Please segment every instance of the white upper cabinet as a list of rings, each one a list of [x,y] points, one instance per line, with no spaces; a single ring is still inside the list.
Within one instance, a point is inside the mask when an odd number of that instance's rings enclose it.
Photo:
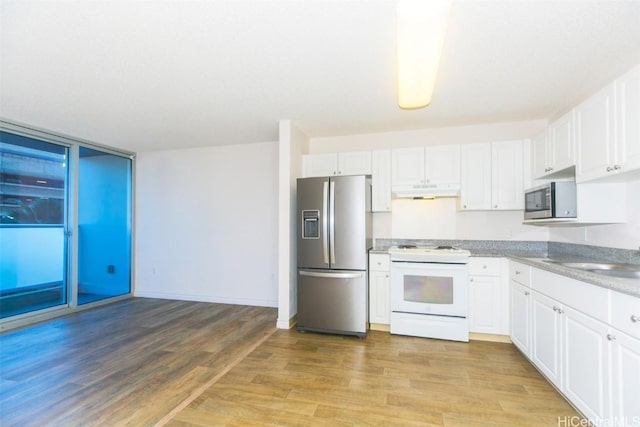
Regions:
[[[460,183],[460,145],[456,144],[454,145],[430,146],[425,148],[425,180],[427,184],[450,183]]]
[[[391,212],[391,150],[377,150],[372,152],[372,212]]]
[[[423,147],[416,147],[412,148],[392,149],[392,186],[400,186],[419,185],[424,183],[425,159],[424,160],[425,152]]]
[[[392,150],[392,186],[409,186],[448,183],[460,183],[460,145],[451,145],[405,148]]]
[[[366,175],[371,174],[371,151],[359,151],[357,152],[346,152],[338,153],[338,167],[337,174],[342,175]]]
[[[463,210],[491,210],[491,192],[492,188],[491,171],[491,143],[476,143],[474,144],[463,144],[461,148],[461,179],[460,208]]]
[[[549,147],[547,159],[549,164],[548,174],[553,174],[575,165],[574,111],[572,110],[554,122],[549,127]]]
[[[640,66],[637,66],[598,92],[576,107],[578,156],[576,170],[576,181],[581,182],[603,179],[617,179],[620,174],[640,170]]]
[[[614,109],[615,85],[612,83],[604,88],[576,107],[576,135],[578,156],[577,160],[576,177],[577,181],[586,181],[603,175],[608,169],[612,170],[615,157]]]
[[[330,176],[335,174],[338,168],[337,153],[328,153],[330,154],[325,154],[303,155],[303,176],[306,177]]]
[[[495,142],[491,144],[492,163],[492,186],[491,205],[492,209],[509,210],[519,210],[524,209],[523,188],[523,142],[520,140],[510,141]]]
[[[536,179],[543,177],[548,173],[548,167],[547,155],[549,142],[548,141],[548,137],[549,133],[547,127],[544,131],[534,137],[531,142],[531,160],[532,166],[531,166],[533,178]]]
[[[618,117],[617,124],[617,148],[616,153],[617,165],[621,167],[617,171],[622,172],[640,169],[640,65],[639,65],[618,79],[616,87],[617,91],[617,113]]]
[[[562,177],[566,175],[573,175],[573,170],[570,174],[568,169],[575,165],[575,137],[574,120],[575,122],[574,110],[572,110],[549,125],[548,129],[533,138],[531,146],[531,151],[532,173],[534,179],[538,179],[548,177]]]
[[[518,210],[523,209],[523,170],[524,161],[522,140],[514,140],[489,143],[469,144],[463,144],[461,150],[461,189],[460,210]]]
[[[313,177],[339,175],[366,175],[371,174],[371,151],[360,151],[356,152],[350,152],[303,155],[303,177]]]

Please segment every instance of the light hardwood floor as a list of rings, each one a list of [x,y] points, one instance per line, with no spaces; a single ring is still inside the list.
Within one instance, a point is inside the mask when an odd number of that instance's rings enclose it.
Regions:
[[[0,335],[0,425],[110,425],[152,426],[160,421],[168,426],[321,425],[517,426],[558,426],[558,419],[578,415],[511,344],[474,341],[468,344],[390,335],[386,332],[372,331],[363,339],[274,329],[276,314],[275,309],[135,298]]]

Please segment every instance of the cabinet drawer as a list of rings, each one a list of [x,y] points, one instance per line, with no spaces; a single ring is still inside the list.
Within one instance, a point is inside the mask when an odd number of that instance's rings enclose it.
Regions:
[[[603,322],[608,323],[609,319],[609,290],[607,289],[543,270],[536,268],[532,268],[531,277],[532,288],[554,299],[563,304],[571,307]]]
[[[612,326],[636,338],[640,338],[640,298],[613,291],[611,293],[611,322]]]
[[[468,264],[469,271],[469,275],[476,276],[501,276],[501,258],[485,258],[481,257],[475,258],[471,257]]]
[[[370,265],[369,267],[371,271],[389,271],[389,267],[390,261],[389,255],[385,254],[370,254]]]
[[[509,276],[510,280],[512,280],[528,287],[531,287],[531,267],[527,265],[513,261],[510,261],[509,266]]]

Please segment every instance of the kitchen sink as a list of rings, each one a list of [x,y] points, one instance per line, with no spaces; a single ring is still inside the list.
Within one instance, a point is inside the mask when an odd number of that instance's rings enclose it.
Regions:
[[[546,259],[544,262],[552,263],[568,267],[592,272],[598,274],[615,277],[640,279],[640,266],[638,265],[617,263],[595,262],[570,262],[558,260]]]

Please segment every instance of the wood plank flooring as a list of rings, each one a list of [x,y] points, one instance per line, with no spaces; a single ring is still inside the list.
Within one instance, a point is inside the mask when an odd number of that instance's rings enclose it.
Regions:
[[[463,426],[558,426],[558,419],[578,415],[511,344],[474,341],[468,344],[390,335],[386,332],[371,331],[366,339],[278,330],[274,332],[276,310],[265,308],[134,298],[0,335],[0,426],[58,425],[62,426],[111,425],[152,426],[166,422],[167,426],[325,425],[340,426],[378,425]]]
[[[177,406],[194,391],[214,377],[265,334],[273,331],[277,314],[275,309],[243,306],[133,298],[5,333],[0,336],[0,426],[22,426],[153,425]]]
[[[579,416],[572,407],[565,401],[511,344],[474,341],[469,344],[389,335],[385,332],[371,331],[365,340],[350,338],[279,330],[261,346],[169,422],[167,426],[268,425],[308,425],[357,426],[361,425],[446,426],[558,426],[558,418]]]

